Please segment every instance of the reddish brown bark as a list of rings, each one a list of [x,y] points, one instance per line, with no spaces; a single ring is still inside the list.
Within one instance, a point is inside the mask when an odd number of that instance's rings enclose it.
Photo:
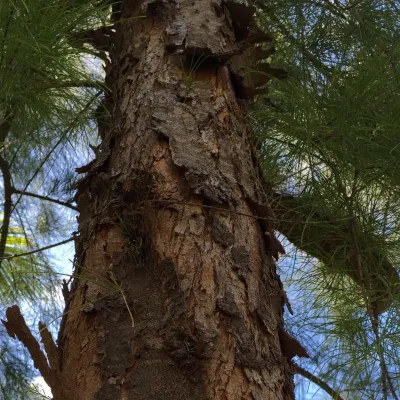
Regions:
[[[283,293],[272,257],[281,248],[273,235],[273,226],[268,222],[269,212],[261,188],[248,123],[232,83],[232,74],[227,65],[234,54],[238,54],[249,32],[251,9],[242,8],[243,20],[238,20],[238,10],[233,4],[207,0],[172,2],[160,1],[122,2],[122,21],[116,26],[106,80],[111,90],[105,103],[112,116],[100,127],[103,140],[97,160],[88,167],[88,175],[80,184],[78,195],[80,237],[76,275],[59,338],[63,399],[85,400],[128,399],[202,399],[293,399],[292,382],[288,358],[296,354],[296,345],[284,332],[282,326]],[[145,18],[131,19],[142,14]]]

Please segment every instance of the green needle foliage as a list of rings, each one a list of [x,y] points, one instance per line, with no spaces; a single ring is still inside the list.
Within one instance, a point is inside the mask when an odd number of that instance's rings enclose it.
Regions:
[[[18,302],[35,316],[48,314],[51,308],[53,316],[61,314],[52,300],[57,297],[56,289],[60,284],[48,259],[39,252],[28,256],[12,257],[44,245],[49,238],[53,244],[58,238],[70,235],[75,219],[71,198],[77,178],[74,168],[84,163],[88,156],[88,142],[96,142],[95,125],[91,122],[101,94],[104,90],[97,68],[89,68],[99,53],[94,47],[85,44],[83,38],[88,30],[108,24],[109,5],[95,4],[91,1],[45,0],[1,0],[0,5],[0,146],[2,185],[4,192],[4,204],[2,236],[6,233],[7,238],[0,256],[0,304],[6,306]],[[30,363],[26,362],[24,352],[8,340],[2,331],[0,342],[0,399],[23,399],[34,398],[24,390],[33,376]]]
[[[269,30],[275,30],[276,54],[271,61],[287,69],[289,76],[285,81],[272,80],[267,95],[260,97],[254,108],[255,127],[259,140],[260,156],[272,189],[271,201],[278,219],[277,229],[296,247],[283,268],[286,272],[289,296],[295,298],[295,316],[287,322],[305,342],[313,344],[311,362],[305,364],[349,399],[397,399],[400,395],[399,300],[400,284],[398,273],[400,257],[400,73],[398,66],[400,55],[400,3],[396,1],[273,1],[259,4],[261,24]]]
[[[2,263],[2,269],[0,285],[0,301],[5,304],[12,302],[24,300],[29,301],[35,301],[46,293],[52,285],[52,279],[54,279],[51,267],[45,259],[39,255],[35,254],[28,257],[13,257],[32,248],[33,244],[26,235],[22,228],[16,227],[10,227],[5,254],[5,259]]]
[[[14,303],[24,304],[33,307],[43,298],[55,296],[54,290],[56,281],[55,276],[48,262],[44,257],[35,254],[27,258],[23,257],[9,258],[3,261],[0,282],[0,311],[4,314],[6,305]],[[35,376],[30,363],[29,358],[22,346],[17,343],[11,341],[4,328],[1,324],[0,329],[0,398],[6,400],[29,400],[34,397],[28,393],[30,382]],[[5,257],[11,257],[28,250],[35,244],[20,227],[10,226],[5,253]]]
[[[29,400],[29,395],[24,396],[29,383],[29,379],[33,379],[33,374],[29,365],[28,358],[24,356],[20,349],[16,349],[12,344],[1,341],[0,360],[0,398],[6,400]],[[0,333],[3,337],[7,335],[4,328],[0,328]],[[0,308],[4,313],[6,309]]]
[[[82,148],[93,136],[94,126],[90,124],[102,87],[97,77],[86,68],[85,58],[96,50],[85,46],[80,38],[88,29],[105,24],[108,6],[94,6],[89,2],[21,0],[5,0],[0,3],[0,80],[2,89],[0,95],[0,151],[4,161],[2,169],[4,181],[5,197],[11,191],[13,205],[3,220],[14,216],[25,235],[29,234],[32,238],[46,234],[51,226],[53,237],[57,231],[55,221],[69,216],[58,205],[50,203],[52,197],[68,204],[76,178],[71,172],[84,158]],[[32,258],[19,259],[17,268],[14,259],[3,260],[0,272],[0,294],[8,293],[19,267],[27,270],[32,263]],[[0,257],[16,253],[30,244],[24,235],[17,235],[9,228],[10,235],[7,240],[5,251]],[[25,196],[26,192],[40,194],[46,200]],[[37,291],[22,284],[21,294]],[[12,177],[7,181],[7,171]]]
[[[93,113],[97,95],[101,87],[100,81],[91,73],[84,69],[85,61],[82,56],[92,52],[79,41],[79,33],[102,23],[103,9],[94,8],[87,2],[79,6],[67,1],[6,1],[0,4],[0,48],[2,52],[0,56],[0,82],[2,82],[2,92],[0,96],[0,122],[8,121],[11,126],[3,146],[15,180],[24,188],[39,180],[51,187],[51,179],[60,179],[60,156],[67,167],[77,160],[72,150],[76,152],[79,144],[84,144],[93,133],[93,127],[87,124]]]

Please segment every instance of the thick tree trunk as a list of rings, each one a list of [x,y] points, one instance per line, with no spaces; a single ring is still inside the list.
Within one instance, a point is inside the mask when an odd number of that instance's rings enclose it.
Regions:
[[[112,116],[101,127],[103,141],[95,162],[83,169],[89,172],[79,186],[78,198],[80,235],[75,278],[59,338],[63,398],[76,400],[219,399],[293,399],[293,392],[289,358],[294,355],[290,338],[282,329],[283,292],[272,258],[280,247],[267,220],[270,216],[262,193],[252,148],[249,127],[232,83],[232,74],[224,63],[239,51],[241,39],[248,34],[248,21],[239,21],[235,6],[208,0],[174,2],[158,1],[123,1],[121,22],[117,23],[106,80],[111,90],[105,104]]]

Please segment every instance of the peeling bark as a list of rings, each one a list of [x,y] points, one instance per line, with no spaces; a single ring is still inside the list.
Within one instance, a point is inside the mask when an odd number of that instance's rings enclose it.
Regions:
[[[125,22],[116,24],[106,82],[111,91],[104,103],[113,119],[100,128],[103,139],[96,161],[83,169],[87,174],[80,183],[77,196],[80,237],[77,247],[77,270],[59,337],[59,353],[63,399],[101,400],[110,399],[202,399],[232,400],[237,399],[293,399],[290,360],[293,355],[290,336],[283,333],[282,314],[284,295],[272,256],[281,248],[273,239],[273,225],[267,221],[272,215],[263,192],[252,145],[252,136],[242,106],[238,103],[228,61],[240,51],[241,42],[248,33],[251,18],[245,23],[223,2],[206,0],[173,2],[157,1],[123,2],[121,18]],[[263,216],[263,223],[258,219],[247,216]],[[131,19],[141,14],[146,18]]]

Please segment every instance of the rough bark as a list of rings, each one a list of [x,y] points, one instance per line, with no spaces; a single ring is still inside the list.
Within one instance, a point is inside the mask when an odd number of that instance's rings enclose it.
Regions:
[[[205,0],[173,2],[159,1],[122,2],[121,19],[112,38],[111,63],[107,68],[106,82],[110,90],[103,105],[112,115],[100,128],[103,139],[95,161],[80,170],[88,173],[78,187],[79,228],[80,237],[77,247],[76,277],[69,296],[59,338],[59,359],[62,378],[62,398],[76,400],[145,399],[219,399],[293,399],[290,358],[304,350],[283,330],[282,318],[284,295],[273,259],[282,248],[275,238],[252,147],[251,133],[232,81],[234,74],[228,66],[231,59],[242,51],[244,40],[250,35],[251,9],[238,13],[233,3]]]

